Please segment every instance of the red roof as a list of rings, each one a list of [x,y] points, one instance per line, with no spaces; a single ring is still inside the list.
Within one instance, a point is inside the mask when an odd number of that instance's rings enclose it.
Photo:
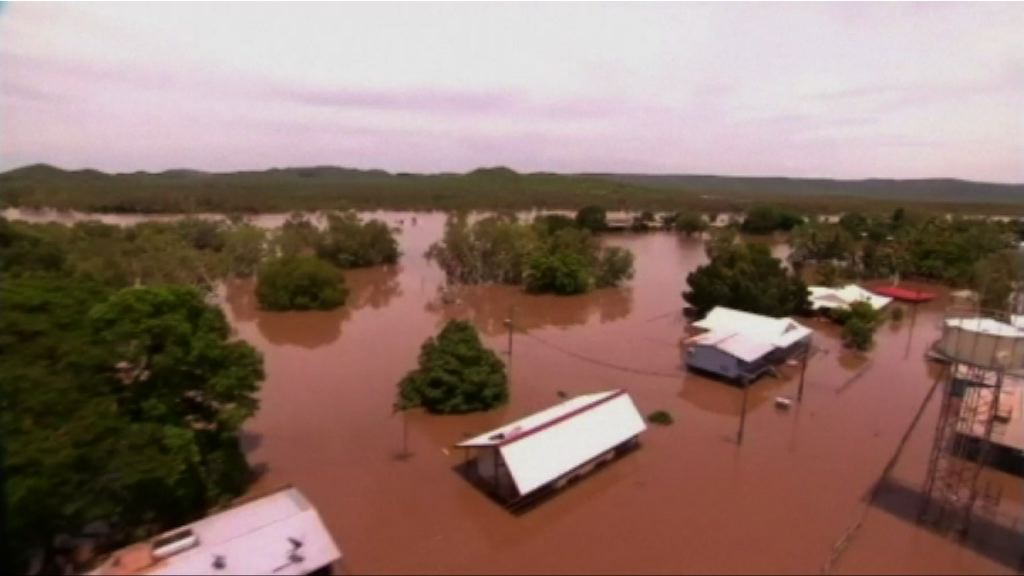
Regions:
[[[895,286],[886,286],[882,287],[871,288],[872,291],[878,294],[891,297],[898,300],[909,302],[917,303],[930,301],[937,296],[935,293]]]

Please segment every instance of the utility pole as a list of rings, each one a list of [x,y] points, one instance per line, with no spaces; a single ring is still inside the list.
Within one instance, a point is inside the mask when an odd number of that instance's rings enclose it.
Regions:
[[[742,445],[744,435],[745,421],[747,409],[749,382],[747,377],[743,377],[741,380],[741,384],[743,388],[742,405],[738,432],[737,435],[737,444]]]
[[[510,306],[508,316],[504,321],[504,323],[508,330],[508,344],[507,351],[508,357],[507,376],[508,382],[511,386],[512,376],[512,365],[513,343],[514,321],[515,306]]]
[[[809,342],[805,345],[801,366],[801,370],[797,398],[797,402],[802,402],[803,391],[804,389],[805,374],[811,351],[811,343]]]

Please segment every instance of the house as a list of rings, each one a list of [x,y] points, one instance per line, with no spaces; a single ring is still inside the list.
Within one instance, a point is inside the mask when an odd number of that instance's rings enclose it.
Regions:
[[[192,575],[205,574],[241,575],[246,574],[330,574],[333,565],[342,555],[315,509],[296,488],[287,487],[270,494],[247,501],[146,541],[135,544],[114,553],[101,565],[90,573],[97,576],[139,574],[153,575],[166,574]]]
[[[854,284],[849,284],[840,288],[834,288],[823,286],[809,286],[811,309],[818,311],[841,310],[849,309],[850,305],[856,302],[867,302],[874,310],[880,310],[892,302],[893,298],[873,293]]]
[[[639,434],[646,429],[646,425],[631,398],[623,389],[578,396],[524,418],[459,443],[457,447],[476,453],[467,470],[475,480],[503,502],[511,504],[552,489],[558,489],[636,446]]]
[[[712,373],[728,379],[748,382],[754,380],[773,366],[805,350],[810,343],[813,332],[790,318],[773,318],[719,306],[710,311],[705,318],[691,325],[706,331],[688,340],[685,363],[691,368]]]

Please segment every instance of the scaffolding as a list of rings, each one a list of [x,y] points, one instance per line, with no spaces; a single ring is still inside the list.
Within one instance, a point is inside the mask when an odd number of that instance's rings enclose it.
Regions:
[[[981,477],[992,453],[993,435],[1000,412],[999,406],[1007,374],[1017,372],[1023,367],[1017,365],[1024,349],[1024,337],[998,326],[1002,321],[973,312],[972,317],[965,316],[961,309],[951,309],[943,320],[943,336],[937,344],[948,364],[942,377],[943,393],[923,489],[924,497],[918,520],[944,532],[953,533],[965,539],[968,534],[973,514],[997,510],[1002,493],[991,485],[980,486]]]

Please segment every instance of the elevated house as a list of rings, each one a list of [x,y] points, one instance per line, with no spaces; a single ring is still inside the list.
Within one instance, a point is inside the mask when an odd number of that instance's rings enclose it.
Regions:
[[[775,318],[717,306],[703,319],[692,324],[703,332],[689,339],[685,355],[685,364],[690,368],[738,382],[750,382],[771,370],[773,366],[806,351],[810,344],[813,332],[808,328],[789,318]]]
[[[285,575],[330,574],[334,565],[342,555],[316,510],[296,488],[287,487],[270,494],[250,500],[187,525],[115,552],[102,564],[90,573],[97,576],[130,575],[198,575],[202,574],[247,575],[270,574]]]
[[[561,488],[637,445],[639,434],[646,429],[646,424],[629,395],[623,389],[582,395],[459,443],[457,447],[467,449],[468,467],[468,471],[477,482],[497,498],[507,504],[514,504],[549,491]]]
[[[874,293],[854,284],[849,284],[839,288],[835,288],[823,286],[809,286],[810,295],[809,299],[812,310],[823,312],[835,310],[847,310],[853,304],[857,302],[864,302],[870,305],[874,310],[881,310],[890,304],[894,298]]]

